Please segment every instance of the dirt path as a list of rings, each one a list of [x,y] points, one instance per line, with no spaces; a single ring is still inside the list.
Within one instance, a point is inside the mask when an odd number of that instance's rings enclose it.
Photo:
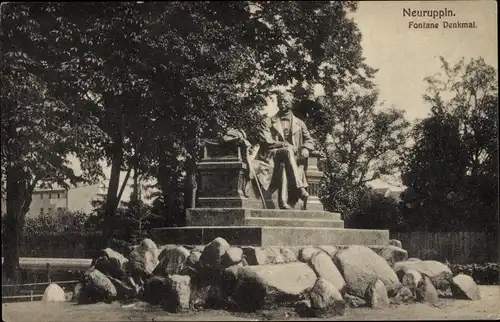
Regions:
[[[131,307],[122,307],[117,303],[110,304],[76,305],[72,303],[54,303],[45,305],[39,301],[31,303],[16,303],[2,304],[2,317],[5,322],[21,322],[34,321],[38,322],[51,321],[174,321],[204,320],[221,321],[288,320],[306,320],[310,321],[322,319],[298,319],[293,312],[287,309],[273,311],[261,312],[254,314],[239,314],[222,311],[208,311],[179,314],[169,314],[157,308],[142,304]],[[496,320],[500,319],[500,286],[480,286],[482,299],[478,301],[472,301],[448,299],[441,299],[441,306],[437,308],[423,303],[403,304],[378,310],[367,308],[348,309],[345,316],[331,317],[339,321],[364,320],[438,320],[489,319]]]

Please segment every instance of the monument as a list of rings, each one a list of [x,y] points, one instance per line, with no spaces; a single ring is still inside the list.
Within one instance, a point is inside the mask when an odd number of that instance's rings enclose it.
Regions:
[[[314,148],[314,142],[304,122],[296,117],[291,111],[293,97],[286,92],[278,95],[279,113],[263,120],[259,128],[259,141],[254,146],[247,140],[245,132],[230,128],[226,135],[220,138],[203,140],[203,157],[197,164],[198,187],[195,207],[186,211],[186,227],[166,228],[158,228],[151,231],[153,237],[157,243],[207,244],[217,237],[222,237],[233,245],[263,246],[322,245],[388,245],[389,231],[382,230],[345,229],[341,214],[324,211],[323,206],[318,197],[319,186],[323,173],[319,167],[321,155]]]

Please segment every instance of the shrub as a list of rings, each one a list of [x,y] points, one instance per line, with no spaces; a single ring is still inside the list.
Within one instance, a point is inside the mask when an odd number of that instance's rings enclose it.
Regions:
[[[85,226],[88,216],[80,212],[65,211],[60,213],[52,214],[43,213],[35,217],[26,217],[24,234],[27,235],[53,234],[76,233],[85,233]]]
[[[42,213],[34,217],[25,217],[24,234],[25,236],[46,235],[76,233],[80,234],[95,233],[99,233],[100,229],[98,223],[94,223],[94,216],[90,216],[81,212],[66,211],[60,212],[54,214]],[[2,236],[6,226],[6,216],[2,216],[1,221],[1,226]]]
[[[454,276],[459,274],[463,274],[471,276],[477,284],[482,285],[498,285],[500,277],[500,263],[485,263],[483,264],[464,264],[466,265],[458,264],[449,264],[449,266],[452,271]]]

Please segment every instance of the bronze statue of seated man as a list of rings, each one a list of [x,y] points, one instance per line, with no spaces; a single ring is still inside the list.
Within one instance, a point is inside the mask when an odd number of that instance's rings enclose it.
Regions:
[[[259,149],[256,158],[265,167],[260,167],[260,169],[267,167],[269,171],[256,171],[257,178],[264,189],[268,191],[274,191],[277,187],[278,191],[278,204],[281,209],[291,209],[287,197],[294,197],[302,199],[305,205],[309,196],[306,190],[308,185],[305,173],[305,169],[310,151],[314,150],[314,142],[304,122],[296,117],[291,110],[294,102],[294,98],[290,92],[286,91],[277,94],[278,113],[270,117],[265,118],[262,122],[259,129]]]

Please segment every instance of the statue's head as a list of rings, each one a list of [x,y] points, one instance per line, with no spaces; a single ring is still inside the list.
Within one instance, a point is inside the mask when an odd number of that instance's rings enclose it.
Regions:
[[[293,94],[286,90],[285,91],[277,93],[277,105],[280,112],[287,112],[291,110],[293,106],[294,100]]]

